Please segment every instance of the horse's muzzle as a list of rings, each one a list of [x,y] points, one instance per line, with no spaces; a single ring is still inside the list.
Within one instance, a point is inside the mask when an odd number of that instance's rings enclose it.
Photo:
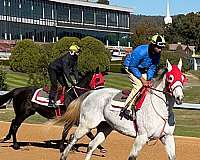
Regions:
[[[183,98],[177,97],[176,99],[176,103],[177,105],[181,105],[183,102]]]

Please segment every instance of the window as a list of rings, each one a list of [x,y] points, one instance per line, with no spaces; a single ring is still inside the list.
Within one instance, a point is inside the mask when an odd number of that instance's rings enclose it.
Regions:
[[[69,19],[69,6],[68,5],[58,4],[57,5],[56,10],[57,16],[57,20],[60,21],[67,21],[68,23]]]
[[[21,16],[25,18],[32,18],[32,2],[29,0],[22,0],[21,3]]]
[[[98,25],[102,25],[106,26],[106,11],[98,10],[96,12],[96,24]]]
[[[117,26],[117,14],[118,13],[114,12],[109,11],[108,14],[108,26]]]
[[[4,15],[10,15],[10,9],[9,5],[10,1],[5,1],[4,11]],[[3,4],[4,6],[4,1]]]
[[[129,15],[124,13],[119,13],[119,27],[123,27],[128,28],[128,19]]]
[[[4,21],[0,21],[0,27],[1,25],[0,30],[0,39],[4,39],[4,27],[5,23],[4,25],[5,22]]]
[[[3,15],[4,11],[4,0],[0,0],[0,15]]]
[[[11,16],[13,16],[18,17],[19,15],[19,0],[12,0],[10,6]]]
[[[48,4],[48,2],[46,2],[45,5],[44,10],[46,11],[44,12],[45,16],[44,14],[45,19],[52,19],[52,9],[53,5],[52,4]]]
[[[78,6],[72,6],[70,10],[71,12],[71,16],[70,21],[73,22],[81,23],[82,21],[82,8]]]
[[[84,23],[89,24],[94,24],[94,9],[90,8],[84,8]]]
[[[33,3],[33,15],[34,19],[38,19],[43,18],[43,9],[42,2],[38,1],[39,0],[34,0]]]

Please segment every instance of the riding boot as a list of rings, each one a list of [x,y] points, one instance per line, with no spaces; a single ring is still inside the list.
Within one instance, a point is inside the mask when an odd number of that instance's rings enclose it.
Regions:
[[[56,108],[56,105],[54,100],[51,100],[49,99],[48,107],[51,108]]]
[[[51,86],[51,89],[49,95],[49,100],[48,107],[52,108],[56,108],[56,101],[55,101],[57,93],[57,86]]]

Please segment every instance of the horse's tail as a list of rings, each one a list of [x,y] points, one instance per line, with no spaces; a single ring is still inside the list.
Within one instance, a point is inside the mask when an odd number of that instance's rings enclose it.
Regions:
[[[68,107],[67,110],[63,116],[59,119],[55,121],[49,123],[53,125],[58,125],[60,126],[65,124],[65,127],[66,131],[69,131],[72,126],[78,121],[79,121],[80,111],[80,107],[83,101],[91,92],[89,91],[82,95],[78,98],[71,102]]]
[[[5,94],[1,95],[0,96],[0,106],[1,106],[9,101],[11,101],[13,99],[16,89],[13,89],[13,90]]]

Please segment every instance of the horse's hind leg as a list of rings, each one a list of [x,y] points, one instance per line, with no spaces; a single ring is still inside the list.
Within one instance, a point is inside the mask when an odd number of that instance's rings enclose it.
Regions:
[[[175,160],[176,159],[175,150],[175,145],[174,136],[172,135],[167,135],[163,137],[162,136],[161,141],[165,146],[166,151],[168,155],[169,160]]]
[[[65,149],[63,153],[61,155],[60,160],[66,160],[67,156],[69,152],[76,142],[89,132],[90,130],[89,128],[83,127],[79,125],[74,134],[72,139]]]
[[[139,135],[136,137],[135,142],[130,153],[128,160],[136,160],[137,157],[139,153],[148,140],[147,134],[142,134],[144,135]]]
[[[102,145],[98,145],[97,148],[99,149],[101,153],[105,153],[106,151],[106,150]],[[92,133],[93,132],[88,132],[87,135],[92,141],[95,137]]]
[[[62,134],[62,140],[61,138],[59,149],[60,147],[60,152],[63,152],[65,148],[65,147],[64,143],[66,138],[68,134],[68,130],[66,129],[66,125],[64,125],[64,128]]]
[[[14,122],[12,128],[13,143],[13,148],[17,150],[18,149],[20,148],[19,144],[18,144],[16,135],[19,127],[20,127],[23,121],[31,115],[33,114],[31,113],[27,114],[29,113],[26,114],[18,115],[17,114],[14,120],[11,122]]]
[[[3,143],[4,142],[11,139],[11,137],[13,133],[13,128],[15,123],[15,119],[13,119],[10,126],[9,131],[5,138],[3,139]]]
[[[111,133],[113,129],[110,125],[105,122],[103,122],[99,124],[97,128],[97,134],[93,140],[89,143],[88,150],[85,160],[90,160],[90,159],[92,155],[92,154],[97,147],[100,146],[101,143],[103,143],[107,136]]]

